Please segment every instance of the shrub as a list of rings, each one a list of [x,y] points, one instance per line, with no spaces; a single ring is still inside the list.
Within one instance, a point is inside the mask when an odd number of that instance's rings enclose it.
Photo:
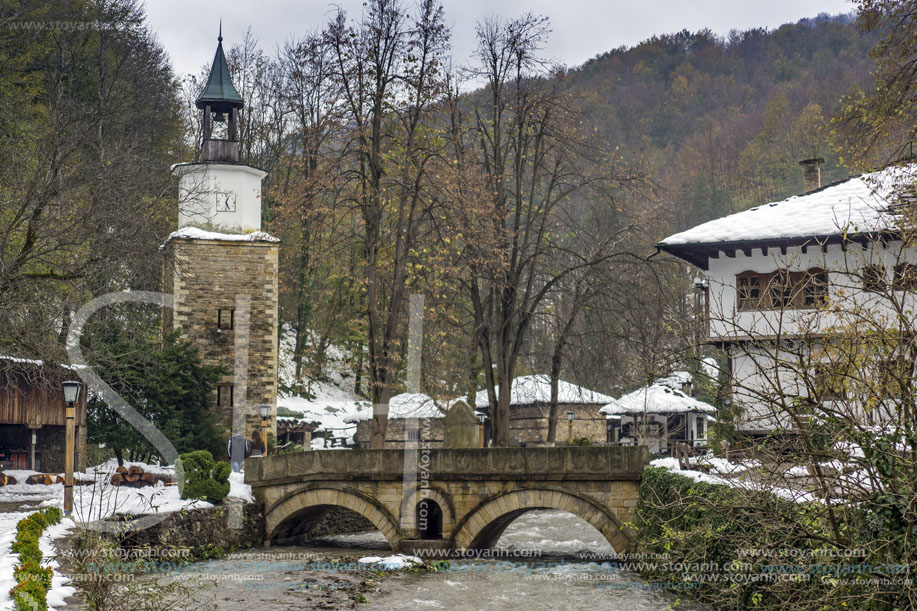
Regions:
[[[47,602],[46,598],[47,590],[38,580],[32,579],[28,579],[17,584],[14,588],[10,590],[10,595],[13,599],[15,611],[43,611],[47,610]]]
[[[230,485],[228,480],[231,468],[228,462],[223,461],[215,462],[210,452],[201,450],[180,455],[179,459],[180,463],[178,472],[183,473],[182,499],[203,499],[215,504],[224,499],[229,493]]]

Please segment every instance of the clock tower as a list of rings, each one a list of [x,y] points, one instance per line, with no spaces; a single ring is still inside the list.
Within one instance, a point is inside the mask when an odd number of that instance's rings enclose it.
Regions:
[[[267,172],[240,162],[238,122],[244,102],[232,83],[220,36],[208,79],[195,103],[202,114],[202,143],[198,162],[173,165],[172,172],[179,182],[178,230],[170,235],[161,249],[166,258],[163,277],[164,293],[172,293],[174,308],[164,312],[164,330],[180,329],[181,337],[194,343],[205,363],[222,367],[225,373],[212,398],[226,429],[246,435],[261,427],[259,405],[271,405],[270,431],[274,429],[276,418],[278,340],[278,275],[279,241],[261,230],[261,183]]]

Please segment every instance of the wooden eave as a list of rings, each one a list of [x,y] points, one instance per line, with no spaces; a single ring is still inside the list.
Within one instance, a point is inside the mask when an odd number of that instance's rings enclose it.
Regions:
[[[845,249],[852,244],[859,244],[864,250],[870,242],[886,243],[901,237],[896,231],[881,231],[877,232],[820,235],[773,239],[728,241],[670,245],[663,242],[656,244],[657,249],[684,260],[704,270],[709,270],[709,260],[719,258],[721,253],[730,258],[735,256],[738,251],[750,257],[752,249],[759,248],[766,254],[771,249],[778,249],[785,255],[788,247],[800,247],[819,246],[825,253],[828,245],[839,244]]]

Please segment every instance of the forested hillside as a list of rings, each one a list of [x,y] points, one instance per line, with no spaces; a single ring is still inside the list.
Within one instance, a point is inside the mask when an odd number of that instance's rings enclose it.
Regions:
[[[799,193],[802,185],[798,161],[815,156],[824,156],[823,184],[849,176],[830,143],[828,122],[839,110],[842,96],[868,86],[873,62],[867,57],[878,36],[861,33],[851,16],[821,16],[771,30],[758,29],[732,33],[724,40],[707,31],[680,33],[655,37],[631,49],[618,49],[599,56],[563,76],[598,132],[623,149],[627,158],[645,160],[650,175],[664,188],[663,196],[677,229],[768,201]]]

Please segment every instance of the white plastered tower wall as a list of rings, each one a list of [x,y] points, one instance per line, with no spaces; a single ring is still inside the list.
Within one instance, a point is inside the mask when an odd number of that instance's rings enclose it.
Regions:
[[[266,172],[247,165],[236,163],[201,162],[188,164],[178,164],[172,167],[172,174],[179,178],[179,228],[194,227],[226,233],[247,233],[261,230],[262,203],[261,188]]]

